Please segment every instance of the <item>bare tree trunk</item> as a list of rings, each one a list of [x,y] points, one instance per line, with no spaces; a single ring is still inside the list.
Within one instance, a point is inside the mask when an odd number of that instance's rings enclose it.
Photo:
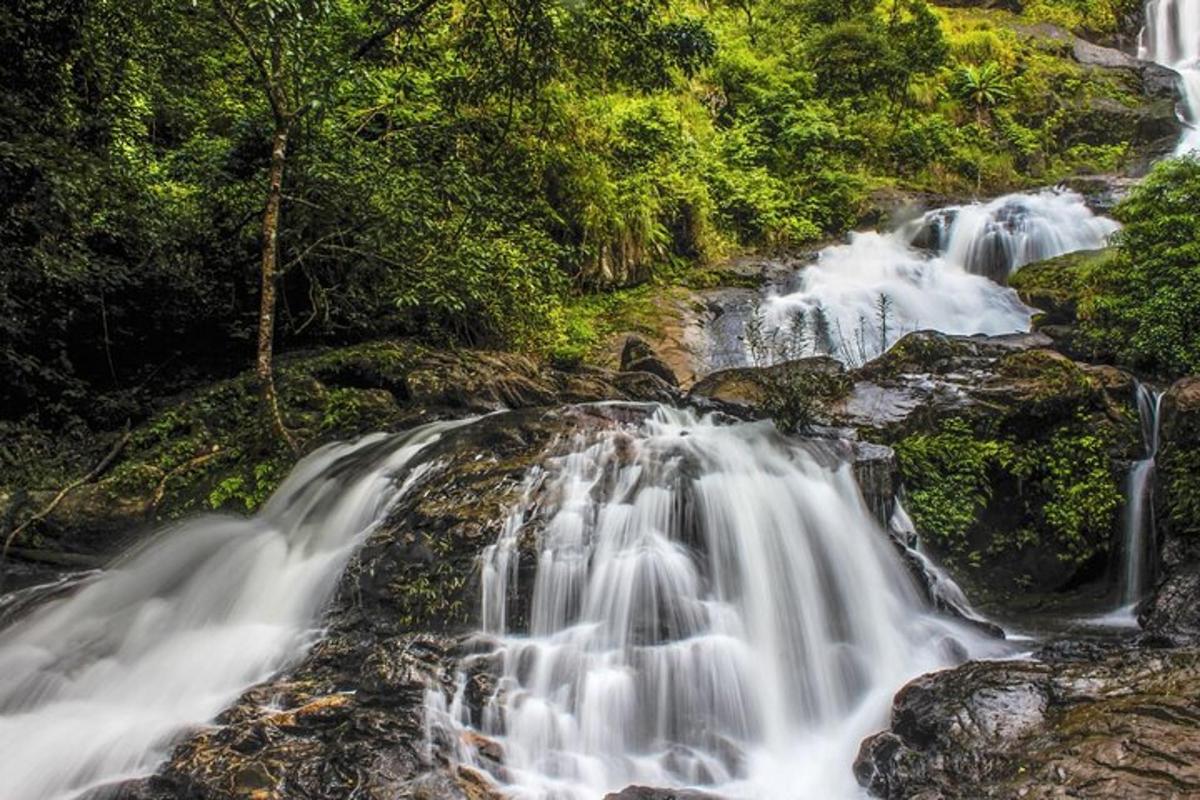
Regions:
[[[282,420],[274,381],[273,366],[273,343],[275,324],[278,252],[278,234],[281,211],[282,187],[289,130],[287,120],[277,120],[273,135],[268,194],[262,222],[261,259],[261,294],[256,365],[262,411],[275,434],[279,435],[294,450],[295,444]]]

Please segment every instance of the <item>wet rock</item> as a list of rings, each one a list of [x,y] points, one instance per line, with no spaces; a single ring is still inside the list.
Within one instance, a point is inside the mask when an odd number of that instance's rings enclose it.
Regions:
[[[844,364],[828,356],[815,356],[766,367],[741,367],[722,370],[710,374],[692,386],[689,398],[706,400],[739,416],[754,416],[764,414],[763,405],[773,385],[787,379],[798,391],[810,393],[822,406],[833,398],[843,396],[850,386]],[[818,409],[817,422],[826,421]]]
[[[723,800],[716,795],[698,791],[683,789],[671,789],[640,786],[630,786],[620,791],[606,795],[604,800]]]
[[[634,336],[629,336],[622,349],[620,364],[621,373],[644,372],[657,376],[671,386],[678,386],[678,379],[671,367],[641,338]]]
[[[1200,792],[1200,653],[1192,650],[1171,652],[1128,652],[1101,659],[1050,663],[1019,661],[977,662],[917,679],[896,695],[890,729],[865,740],[854,767],[859,782],[878,798],[1029,798],[1186,797]]]
[[[899,475],[894,451],[890,448],[882,445],[861,442],[854,445],[853,467],[856,479],[866,505],[882,526],[886,528],[894,512],[896,496],[899,486]]]
[[[1181,77],[1178,72],[1168,67],[1153,62],[1141,61],[1139,65],[1143,94],[1150,98],[1157,100],[1168,100],[1174,103],[1179,97],[1179,84]]]
[[[854,383],[846,395],[825,405],[821,413],[830,424],[851,428],[864,440],[889,444],[901,454],[899,475],[909,492],[907,504],[924,542],[974,598],[1001,605],[1035,590],[1053,591],[1102,572],[1104,558],[1118,524],[1123,465],[1140,453],[1132,377],[1121,370],[1078,363],[1047,347],[1050,338],[1040,334],[997,337],[948,336],[934,332],[917,332],[904,338],[886,354],[849,374]],[[1091,442],[1093,435],[1103,443],[1107,464],[1050,475],[1045,470],[1049,455],[1086,436]],[[1043,512],[1064,490],[1063,481],[1100,512],[1066,533]],[[978,491],[946,490],[964,479],[977,482]],[[952,522],[946,509],[958,509]]]
[[[1134,177],[1141,177],[1147,174],[1156,162],[1173,154],[1183,130],[1176,111],[1176,100],[1163,98],[1150,103],[1141,109],[1140,116],[1133,137],[1130,141],[1130,148],[1124,160],[1124,173]]]

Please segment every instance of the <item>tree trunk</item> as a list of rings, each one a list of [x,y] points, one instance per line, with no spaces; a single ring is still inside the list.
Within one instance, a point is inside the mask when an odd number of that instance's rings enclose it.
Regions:
[[[278,234],[281,212],[282,187],[289,130],[287,120],[277,120],[273,134],[268,193],[262,224],[261,255],[261,295],[256,364],[256,376],[258,380],[262,413],[273,431],[294,449],[295,445],[282,420],[273,376],[273,343],[275,323],[278,253]]]

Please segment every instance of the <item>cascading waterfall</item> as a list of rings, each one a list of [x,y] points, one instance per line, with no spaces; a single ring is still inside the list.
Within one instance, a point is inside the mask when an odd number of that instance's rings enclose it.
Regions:
[[[433,423],[399,436],[376,435],[352,444],[328,445],[301,461],[257,516],[249,519],[214,516],[198,518],[168,530],[64,598],[50,601],[0,633],[0,796],[6,800],[64,800],[153,771],[181,732],[211,719],[250,686],[264,680],[301,656],[316,637],[315,624],[354,548],[386,514],[389,507],[425,471],[418,454],[450,428],[464,423]]]
[[[1132,463],[1127,480],[1123,551],[1120,572],[1121,606],[1126,607],[1134,605],[1144,597],[1149,581],[1155,548],[1154,541],[1153,484],[1156,457],[1159,445],[1159,414],[1163,394],[1138,382],[1136,389],[1136,401],[1143,440],[1144,457]]]
[[[950,263],[960,265],[968,272],[1002,283],[1015,271],[1024,265],[1067,253],[1103,247],[1119,225],[1109,218],[1096,216],[1077,193],[1060,190],[1044,190],[1038,193],[1007,195],[988,202],[947,208],[925,215],[922,227],[931,226],[937,238],[937,248]]]
[[[1010,195],[988,202],[940,209],[889,233],[853,233],[848,243],[821,250],[815,262],[799,270],[788,285],[770,290],[760,311],[765,335],[773,344],[783,340],[786,357],[827,354],[854,365],[881,354],[904,334],[922,328],[954,334],[1002,334],[1029,330],[1032,313],[1004,283],[1013,271],[1030,262],[1075,251],[1103,247],[1119,225],[1092,212],[1078,193],[1062,190],[1046,190],[1038,193]],[[748,341],[733,349],[723,342],[714,344],[714,352],[735,353],[714,366],[723,367],[763,360]],[[728,335],[746,334],[725,326]],[[927,247],[913,246],[921,240]]]
[[[1177,154],[1184,154],[1200,148],[1200,0],[1149,0],[1145,9],[1146,21],[1140,40],[1139,57],[1171,68],[1180,75],[1180,88],[1183,100],[1180,109],[1180,119],[1187,128],[1177,148]]]
[[[908,678],[949,663],[966,647],[977,654],[988,646],[971,631],[927,611],[888,536],[864,505],[848,463],[833,443],[797,443],[781,437],[769,423],[726,424],[682,411],[611,406],[593,411],[608,414],[608,429],[581,436],[527,480],[526,498],[513,513],[498,540],[482,557],[482,653],[464,662],[464,670],[498,675],[495,691],[472,713],[461,693],[449,700],[433,692],[428,709],[433,738],[458,749],[459,759],[490,771],[511,797],[592,799],[632,784],[703,787],[731,797],[828,798],[859,795],[850,767],[862,736],[884,724],[891,696]],[[535,536],[536,574],[521,596],[517,564]],[[494,764],[467,743],[495,738],[503,752],[503,765]],[[533,591],[527,610],[516,602]]]

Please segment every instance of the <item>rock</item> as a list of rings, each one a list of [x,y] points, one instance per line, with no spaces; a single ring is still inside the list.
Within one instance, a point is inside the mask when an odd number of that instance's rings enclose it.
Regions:
[[[886,529],[893,515],[897,491],[899,487],[899,474],[894,451],[889,446],[860,442],[855,443],[853,465],[855,476],[865,503],[882,526]]]
[[[1022,661],[975,662],[914,680],[895,697],[890,730],[865,739],[854,767],[859,782],[875,796],[885,798],[1031,798],[1184,797],[1200,793],[1200,700],[1200,652],[1189,650],[1163,653],[1138,651],[1107,656],[1102,660],[1073,660],[1049,663]]]
[[[998,337],[947,336],[933,331],[907,335],[886,354],[849,374],[851,390],[823,406],[820,414],[829,424],[855,429],[860,438],[896,447],[901,479],[907,490],[906,506],[926,544],[976,599],[1001,605],[1037,592],[1051,592],[1100,573],[1119,517],[1123,465],[1140,453],[1131,377],[1124,371],[1081,364],[1045,347],[1051,340],[1039,334]],[[1096,511],[1079,527],[1063,528],[1046,513],[1065,491],[1071,493]],[[1093,459],[1051,476],[1046,465],[1067,449],[1074,463],[1085,440],[1095,453]]]
[[[1059,134],[1062,145],[1069,146],[1081,144],[1094,145],[1106,145],[1115,142],[1128,142],[1146,134],[1146,118],[1141,109],[1128,106],[1114,99],[1102,97],[1094,97],[1078,103]]]
[[[766,367],[741,367],[722,370],[709,374],[694,385],[689,394],[689,398],[707,400],[739,416],[762,415],[762,406],[771,385],[791,376],[799,387],[808,387],[815,398],[823,402],[842,395],[850,388],[844,364],[828,356],[816,356]],[[818,421],[823,421],[818,413]]]
[[[1098,215],[1109,215],[1121,200],[1123,200],[1137,183],[1135,179],[1122,175],[1082,175],[1066,178],[1061,182],[1063,186],[1082,195],[1088,208]]]
[[[722,800],[716,795],[692,790],[657,788],[642,786],[629,786],[619,792],[607,794],[603,800]]]
[[[1124,159],[1123,172],[1133,177],[1141,177],[1148,173],[1154,164],[1163,158],[1172,155],[1183,131],[1183,126],[1178,117],[1175,99],[1159,99],[1142,108],[1133,137],[1130,141],[1130,148]]]
[[[1174,102],[1180,97],[1179,85],[1182,77],[1175,70],[1155,62],[1139,61],[1138,66],[1144,95],[1155,100],[1167,100]]]
[[[1140,62],[1135,58],[1119,50],[1095,44],[1077,37],[1074,41],[1072,50],[1075,60],[1084,65],[1105,68],[1137,68]]]
[[[636,372],[644,372],[657,376],[671,386],[678,386],[678,379],[671,367],[657,355],[651,346],[638,336],[629,336],[626,340],[621,352],[620,365],[620,370],[625,373]]]

